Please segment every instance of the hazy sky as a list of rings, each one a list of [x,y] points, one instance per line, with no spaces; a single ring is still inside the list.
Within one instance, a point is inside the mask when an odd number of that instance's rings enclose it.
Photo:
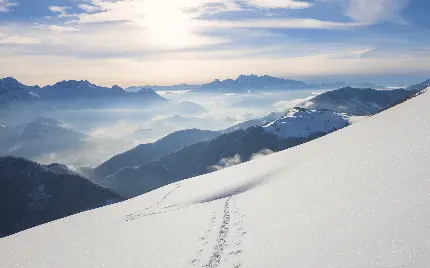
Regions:
[[[218,78],[234,77],[241,73],[266,74],[285,77],[313,79],[337,77],[392,75],[403,76],[430,73],[430,21],[428,17],[430,1],[423,0],[245,0],[0,0],[0,77],[13,76],[28,84],[46,84],[65,79],[87,79],[94,83],[107,85],[118,84],[123,86],[153,84],[196,83],[204,82]]]

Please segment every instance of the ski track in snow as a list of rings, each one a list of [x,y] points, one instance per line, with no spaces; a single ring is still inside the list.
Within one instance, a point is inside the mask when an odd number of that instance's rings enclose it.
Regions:
[[[178,184],[165,195],[154,205],[152,205],[149,207],[141,209],[136,212],[129,214],[125,216],[125,221],[135,220],[144,217],[159,214],[184,208],[189,206],[187,206],[179,207],[165,210],[165,208],[158,212],[146,213],[150,208],[151,210],[154,206],[158,205],[164,201],[175,191],[180,188],[181,184]]]
[[[195,255],[195,257],[189,264],[196,267],[209,268],[215,268],[219,266],[237,268],[242,267],[240,256],[244,251],[241,247],[242,239],[246,234],[242,226],[244,216],[240,214],[239,210],[236,204],[236,200],[235,195],[226,199],[225,203],[221,211],[214,211],[208,229],[201,238],[198,239],[199,247]],[[208,240],[215,241],[215,245],[213,247]]]

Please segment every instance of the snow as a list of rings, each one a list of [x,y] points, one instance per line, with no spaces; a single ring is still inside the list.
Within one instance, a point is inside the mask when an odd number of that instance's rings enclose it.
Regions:
[[[430,94],[426,93],[409,101],[348,127],[308,143],[246,163],[170,185],[131,200],[83,213],[37,227],[0,240],[0,267],[235,267],[332,267],[336,268],[369,267],[428,267],[430,263],[430,167],[428,163],[430,152]]]
[[[331,132],[335,129],[343,128],[349,124],[349,117],[345,114],[341,114],[326,110],[309,110],[302,108],[293,108],[283,117],[263,127],[267,132],[276,134],[278,136],[283,138],[296,137],[306,137],[321,132],[327,133]]]

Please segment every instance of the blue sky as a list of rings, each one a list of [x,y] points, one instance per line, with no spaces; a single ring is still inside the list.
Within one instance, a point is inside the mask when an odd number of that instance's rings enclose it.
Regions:
[[[233,78],[242,73],[266,74],[310,81],[351,80],[369,80],[391,84],[416,82],[430,76],[430,21],[426,12],[430,7],[430,1],[422,0],[179,0],[0,0],[0,76],[13,76],[29,84],[46,84],[65,79],[87,79],[93,82],[108,85],[199,83],[219,78]]]

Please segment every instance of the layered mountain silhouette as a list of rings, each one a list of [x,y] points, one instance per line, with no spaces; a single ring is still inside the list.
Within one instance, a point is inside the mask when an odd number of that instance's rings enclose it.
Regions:
[[[141,145],[123,155],[116,156],[104,163],[96,169],[94,178],[103,185],[115,190],[127,197],[132,197],[152,190],[170,183],[210,172],[224,165],[250,160],[254,154],[264,151],[271,151],[275,152],[289,148],[340,129],[350,124],[349,117],[356,115],[372,115],[417,92],[403,89],[393,90],[360,89],[347,87],[324,93],[284,113],[272,113],[263,118],[247,121],[217,133],[210,133],[215,137],[199,143],[197,138],[191,146],[180,142],[186,135],[173,135],[166,139],[182,146],[167,150],[161,150],[156,146],[149,144]],[[182,134],[189,133],[186,129]]]
[[[170,183],[207,173],[216,170],[221,166],[229,165],[229,158],[233,158],[236,163],[250,160],[252,156],[261,152],[284,150],[324,135],[348,125],[349,123],[347,118],[329,111],[309,110],[297,108],[282,118],[265,127],[252,127],[245,130],[238,130],[223,134],[210,131],[209,136],[217,136],[210,140],[206,133],[201,133],[208,140],[172,150],[160,150],[152,144],[142,145],[126,153],[114,157],[95,169],[97,182],[117,192],[126,197],[133,197],[150,191]],[[186,130],[160,141],[160,143],[176,140],[173,144],[176,148],[179,140],[185,140],[190,131]],[[285,124],[294,129],[301,128],[301,134],[290,133],[289,129],[281,129],[273,128],[273,124]],[[192,132],[199,133],[196,129]],[[300,117],[299,121],[294,117]],[[181,138],[180,134],[184,134]]]
[[[361,83],[346,83],[342,82],[322,83],[317,84],[307,83],[301,81],[290,79],[279,78],[266,75],[261,76],[250,74],[252,75],[243,75],[243,74],[234,80],[230,79],[223,80],[217,79],[207,84],[203,84],[199,90],[201,92],[215,92],[219,91],[224,92],[243,92],[257,90],[262,90],[291,89],[295,90],[300,89],[330,89],[351,86],[362,88],[382,88],[384,87],[369,82]]]
[[[195,129],[189,129],[175,132],[170,134],[154,143],[142,144],[129,151],[117,155],[95,168],[94,171],[98,178],[103,178],[125,167],[132,166],[142,165],[150,161],[161,157],[195,143],[212,139],[221,134],[220,132]]]
[[[62,81],[54,84],[42,87],[36,86],[26,86],[13,78],[10,77],[6,78],[0,79],[0,106],[6,106],[11,103],[16,102],[25,103],[47,101],[66,101],[87,100],[85,101],[106,100],[113,99],[117,101],[120,101],[124,99],[131,101],[137,101],[141,103],[153,102],[156,101],[161,102],[166,101],[166,99],[157,94],[154,90],[147,88],[140,89],[135,92],[128,92],[119,86],[105,87],[93,84],[86,80],[79,81],[75,80]]]

